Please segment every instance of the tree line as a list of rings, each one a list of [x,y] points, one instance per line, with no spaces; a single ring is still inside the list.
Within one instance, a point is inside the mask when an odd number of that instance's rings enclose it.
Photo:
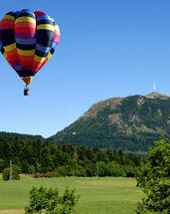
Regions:
[[[140,166],[141,159],[140,157],[132,154],[126,154],[119,150],[114,150],[108,149],[106,150],[81,146],[80,147],[67,144],[59,145],[56,143],[49,142],[41,138],[29,139],[20,139],[14,135],[8,138],[6,137],[0,136],[0,173],[5,169],[3,168],[9,167],[10,160],[15,165],[20,167],[22,173],[33,174],[39,176],[43,173],[44,175],[59,176],[97,176],[95,175],[104,176],[122,176],[133,177],[136,167]]]

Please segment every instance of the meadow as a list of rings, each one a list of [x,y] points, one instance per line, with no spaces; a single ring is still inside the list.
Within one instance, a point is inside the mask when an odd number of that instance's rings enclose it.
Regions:
[[[140,189],[136,187],[136,183],[135,179],[129,178],[118,178],[106,177],[97,179],[96,177],[89,178],[75,177],[53,178],[41,178],[37,179],[27,176],[22,175],[21,180],[17,181],[9,181],[7,182],[3,181],[0,175],[0,214],[24,214],[24,207],[28,204],[29,198],[29,191],[33,186],[37,187],[42,185],[46,187],[57,187],[62,193],[66,186],[72,189],[76,189],[76,194],[79,194],[81,196],[79,201],[75,209],[77,214],[128,214],[134,214],[135,212],[136,203],[141,199],[143,195]]]

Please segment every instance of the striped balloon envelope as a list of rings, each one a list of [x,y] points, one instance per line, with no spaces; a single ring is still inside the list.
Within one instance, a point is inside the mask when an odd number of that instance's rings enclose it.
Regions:
[[[8,12],[3,18],[0,23],[0,48],[1,52],[8,62],[26,84],[27,87],[35,75],[41,68],[50,58],[53,54],[59,42],[60,38],[60,31],[59,27],[53,19],[44,12],[38,11],[33,12],[27,8],[23,10],[14,12]]]

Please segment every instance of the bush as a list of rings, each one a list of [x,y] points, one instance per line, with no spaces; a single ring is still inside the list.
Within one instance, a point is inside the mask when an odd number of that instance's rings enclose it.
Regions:
[[[20,179],[21,169],[19,166],[15,165],[13,168],[13,179],[15,180],[19,180]]]
[[[85,177],[86,175],[86,171],[83,167],[79,166],[78,169],[76,169],[72,170],[73,177],[74,176],[81,177]]]
[[[78,201],[79,197],[80,196],[75,196],[75,190],[70,190],[67,188],[62,196],[59,196],[59,193],[57,188],[53,189],[52,188],[48,189],[44,187],[40,187],[40,188],[33,187],[30,192],[30,197],[29,206],[25,208],[25,214],[35,214],[33,213],[39,214],[43,213],[44,214],[71,214],[73,211],[74,207]]]
[[[3,171],[2,176],[3,180],[9,180],[10,170],[10,168],[5,168]]]
[[[80,171],[75,169],[73,170],[72,171],[72,175],[77,177],[81,177],[82,176]]]
[[[36,173],[36,171],[35,166],[31,165],[30,165],[26,171],[29,173],[27,174],[32,174]]]
[[[20,178],[20,176],[21,170],[19,166],[15,165],[14,167],[13,165],[13,179],[15,180],[19,180]],[[5,168],[3,171],[3,175],[2,173],[3,180],[7,180],[5,181],[9,180],[10,174],[10,168],[8,167],[9,168]]]
[[[46,178],[55,177],[59,177],[59,176],[58,172],[48,172],[46,173],[36,173],[34,174],[34,178],[39,178],[43,177]]]
[[[58,171],[59,175],[62,176],[72,176],[72,173],[71,166],[67,165],[65,166],[60,166],[57,171]]]

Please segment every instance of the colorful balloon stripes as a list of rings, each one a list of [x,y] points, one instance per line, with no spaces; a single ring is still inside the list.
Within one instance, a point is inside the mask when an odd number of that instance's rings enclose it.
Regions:
[[[12,67],[18,74],[27,85],[29,85],[34,76],[50,58],[53,54],[59,42],[60,38],[60,31],[59,27],[54,20],[45,13],[40,11],[33,12],[27,9],[21,11],[11,12],[7,13],[3,18],[0,23],[0,48],[1,52],[5,58]]]

